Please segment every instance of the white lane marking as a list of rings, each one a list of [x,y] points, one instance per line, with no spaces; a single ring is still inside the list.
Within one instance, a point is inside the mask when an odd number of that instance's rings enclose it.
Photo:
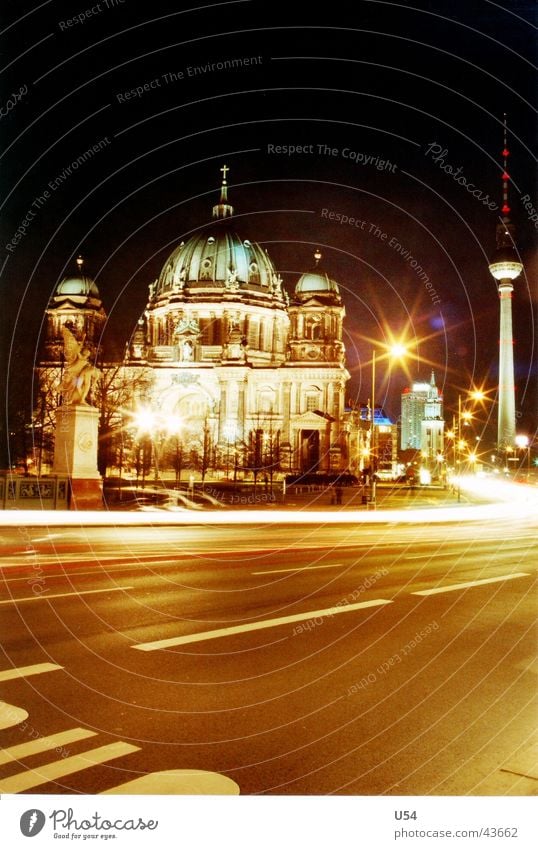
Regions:
[[[27,790],[76,772],[81,771],[140,750],[137,746],[121,742],[103,746],[71,757],[52,762],[31,770],[16,774],[8,778],[0,779],[0,792],[7,793],[14,793],[23,792]]]
[[[337,563],[335,564],[326,564],[315,566],[310,566],[290,568],[255,572],[250,573],[253,575],[265,575],[282,573],[291,572],[297,572],[308,571],[316,569],[335,568],[345,566],[341,563]]]
[[[448,551],[441,553],[434,554],[416,555],[408,555],[404,556],[404,560],[427,559],[435,557],[461,556],[459,552]]]
[[[17,604],[21,602],[36,601],[41,601],[56,598],[60,598],[78,596],[101,593],[129,590],[135,589],[133,586],[125,586],[121,587],[114,587],[106,589],[101,589],[81,591],[68,593],[47,594],[39,595],[35,595],[31,597],[26,597],[10,599],[0,601],[0,605],[11,604]]]
[[[42,664],[37,664],[0,671],[0,681],[5,681],[18,678],[27,677],[32,675],[45,673],[51,671],[55,671],[63,668],[63,666],[51,663],[40,663]]]
[[[391,604],[392,601],[384,599],[375,600],[334,607],[266,620],[219,629],[133,645],[132,647],[141,651],[152,651],[173,646],[188,644],[252,631],[265,629],[295,622],[347,613],[359,609]]]
[[[97,732],[82,728],[74,728],[67,731],[58,733],[0,750],[0,765],[16,760],[31,756],[35,754],[64,746],[92,736],[96,736]]]
[[[107,572],[126,570],[137,565],[169,565],[181,567],[185,562],[172,555],[164,555],[164,560],[158,560],[162,555],[154,555],[154,552],[142,551],[138,554],[124,555],[102,553],[82,554],[76,555],[78,564],[85,563],[96,563],[96,569],[110,561],[118,564],[119,569],[107,569]],[[404,538],[396,542],[379,543],[375,537],[371,542],[346,543],[338,548],[342,550],[370,549],[377,552],[381,549],[390,549],[408,546],[408,541]],[[189,561],[204,560],[210,565],[216,560],[216,556],[242,554],[249,549],[244,548],[202,550],[189,554]],[[526,546],[517,546],[515,550],[534,550],[535,534],[521,535],[521,536],[480,539],[481,544],[512,541],[521,543],[522,539],[530,539],[533,544]],[[41,564],[52,563],[61,567],[64,560],[68,565],[72,562],[69,558],[75,556],[74,552],[66,552],[64,556],[60,553],[52,555],[39,554]],[[315,551],[328,548],[334,549],[333,545],[322,545],[305,544],[285,550],[296,551],[311,550]],[[4,560],[8,555],[0,555],[0,570],[21,567],[20,560]],[[255,545],[256,552],[282,552],[282,548],[274,546],[266,547]],[[75,567],[67,566],[68,572],[60,575],[95,574],[95,570],[82,573],[75,572]],[[447,543],[447,538],[432,538],[427,544]],[[467,545],[467,540],[457,540],[461,546]],[[27,578],[5,579],[3,580],[27,580]],[[415,536],[411,541],[416,542]],[[58,577],[57,574],[49,577]]]
[[[156,772],[141,776],[133,780],[104,791],[99,795],[141,795],[145,794],[152,795],[240,795],[240,788],[236,782],[224,775],[203,770],[182,769]]]
[[[440,587],[432,589],[413,592],[412,594],[425,596],[479,586],[487,584],[505,581],[523,577],[530,576],[530,573],[525,573],[521,572],[497,577],[478,580]]]
[[[28,718],[28,712],[25,710],[13,705],[0,701],[0,730],[10,728],[19,724]]]
[[[65,562],[70,573],[76,574],[73,569],[68,566],[76,557],[76,564],[89,563],[95,563],[97,567],[105,565],[109,562],[116,563],[120,562],[127,566],[131,563],[135,566],[145,558],[150,559],[152,555],[149,551],[139,555],[125,556],[120,555],[100,556],[99,553],[91,554],[76,554],[76,552],[67,552],[63,556],[59,554],[53,555],[45,555],[38,552],[34,553],[39,555],[40,565],[44,565],[49,564],[61,566]],[[5,569],[21,567],[21,562],[16,559],[4,562],[0,555],[0,568]],[[161,555],[154,555],[156,559],[149,562],[155,562],[159,565],[168,563],[169,562],[173,564],[178,562],[177,558],[174,559],[173,555],[167,555],[168,559],[160,560]],[[204,558],[203,554],[193,556]],[[31,568],[25,564],[24,564],[25,568]],[[20,552],[19,556],[26,552]]]
[[[63,578],[69,581],[75,577],[93,575],[97,581],[115,572],[133,572],[135,566],[127,566],[116,568],[108,568],[103,572],[98,572],[98,564],[96,569],[86,571],[82,572],[78,572],[71,570],[60,573],[46,574],[46,580],[50,580],[58,578]],[[3,578],[3,583],[9,583],[29,580],[28,575],[16,578]],[[164,565],[159,562],[159,566]]]
[[[488,551],[484,544],[482,544],[482,549],[480,552],[480,556],[487,559],[492,553],[498,556],[501,555],[509,555],[520,552],[523,553],[535,549],[535,545],[509,547],[503,547],[492,552]],[[466,552],[452,551],[446,551],[440,553],[428,554],[405,555],[404,560],[425,559],[429,559],[435,557],[460,556]]]

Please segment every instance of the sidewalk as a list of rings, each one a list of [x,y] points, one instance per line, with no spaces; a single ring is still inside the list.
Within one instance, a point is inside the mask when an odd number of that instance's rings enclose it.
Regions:
[[[284,501],[270,502],[264,505],[241,505],[245,509],[258,509],[262,506],[266,509],[271,507],[282,510],[343,511],[359,511],[364,512],[390,510],[433,509],[440,507],[451,507],[485,503],[480,499],[461,493],[459,503],[457,493],[441,487],[420,487],[396,486],[388,484],[377,484],[376,505],[363,503],[363,496],[367,496],[368,492],[366,488],[354,487],[342,488],[342,504],[334,504],[335,492],[330,488],[315,492],[288,492]]]

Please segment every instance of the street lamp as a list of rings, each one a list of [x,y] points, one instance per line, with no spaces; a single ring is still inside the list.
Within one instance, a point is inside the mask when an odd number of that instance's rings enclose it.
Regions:
[[[151,410],[143,407],[138,409],[132,418],[132,424],[136,427],[139,437],[143,435],[148,436],[153,449],[155,469],[155,481],[158,481],[163,444],[166,437],[175,437],[176,456],[175,461],[176,485],[181,479],[181,468],[180,464],[181,456],[179,435],[182,428],[182,421],[177,415],[157,415]],[[143,456],[143,482],[145,477],[145,460]]]
[[[516,446],[521,449],[526,449],[527,455],[527,483],[530,479],[530,441],[528,435],[520,434],[515,436],[515,440]]]
[[[136,428],[137,432],[136,471],[138,484],[138,479],[140,467],[142,471],[142,487],[145,487],[146,467],[148,471],[151,467],[151,450],[154,448],[153,443],[152,436],[155,425],[155,417],[152,411],[148,408],[140,407],[132,416],[132,425]],[[146,461],[148,438],[150,449],[150,461],[148,465]]]
[[[155,416],[152,411],[146,408],[141,408],[133,415],[133,423],[140,433],[150,433],[153,431],[155,424]]]
[[[455,428],[455,424],[453,420],[453,426],[445,435],[446,439],[452,443],[452,472],[455,473],[456,461],[456,441],[455,439],[456,435]]]
[[[467,448],[467,441],[462,438],[462,431],[464,427],[470,425],[474,417],[474,412],[470,409],[462,408],[462,395],[458,394],[457,420],[453,414],[452,429],[447,433],[447,437],[452,440],[454,474],[458,479],[458,501],[460,500],[461,492],[459,479],[461,472],[461,468],[462,452]],[[466,394],[466,398],[476,402],[482,402],[487,400],[487,394],[481,389],[469,390]],[[473,453],[474,460],[469,453],[468,459],[473,465],[476,461],[476,454]],[[478,443],[481,437],[475,437]]]
[[[370,424],[370,461],[371,483],[370,489],[371,493],[370,501],[375,505],[376,501],[376,472],[377,468],[376,461],[376,442],[375,419],[375,396],[376,374],[376,357],[377,351],[375,347],[372,350],[372,378],[371,401]],[[385,348],[385,354],[383,358],[389,359],[389,364],[392,359],[402,359],[407,353],[407,347],[401,343],[395,343]]]

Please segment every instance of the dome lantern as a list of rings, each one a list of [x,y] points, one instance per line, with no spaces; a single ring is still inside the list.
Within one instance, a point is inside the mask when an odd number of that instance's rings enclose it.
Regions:
[[[230,169],[226,164],[220,169],[223,174],[219,203],[213,206],[213,217],[217,219],[221,219],[233,216],[234,210],[232,205],[228,203],[227,189],[228,189],[227,179],[226,175]]]

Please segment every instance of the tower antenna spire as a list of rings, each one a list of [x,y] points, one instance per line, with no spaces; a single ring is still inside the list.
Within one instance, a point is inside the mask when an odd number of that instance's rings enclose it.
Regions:
[[[510,154],[507,142],[507,114],[505,111],[504,116],[503,135],[504,145],[502,153],[503,159],[503,172],[502,176],[503,186],[503,205],[501,210],[505,218],[508,216],[511,210],[508,201],[508,185],[510,178],[507,169],[507,161]]]
[[[497,282],[500,306],[499,365],[498,410],[498,425],[497,444],[501,451],[511,450],[514,444],[516,430],[514,364],[512,314],[512,295],[514,287],[513,282],[521,273],[523,267],[518,256],[514,238],[515,229],[509,218],[510,208],[508,201],[508,185],[510,177],[507,171],[507,161],[509,154],[507,143],[507,116],[504,112],[504,148],[502,152],[503,162],[503,205],[501,209],[502,219],[498,222],[496,230],[496,250],[489,266],[490,272]]]

